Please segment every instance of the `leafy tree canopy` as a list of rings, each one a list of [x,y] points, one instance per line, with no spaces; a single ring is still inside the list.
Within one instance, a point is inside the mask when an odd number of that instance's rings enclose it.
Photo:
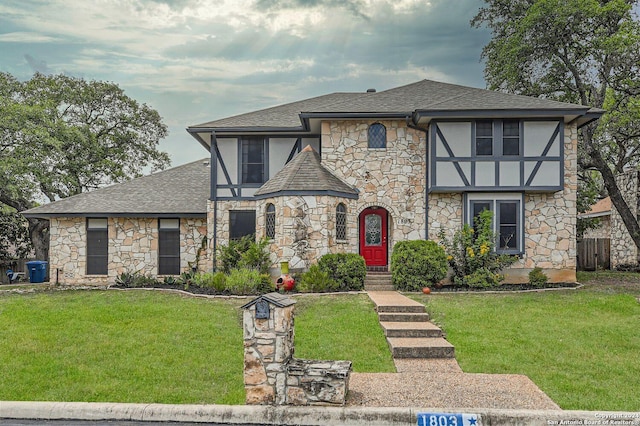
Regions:
[[[493,37],[483,50],[483,57],[486,61],[485,77],[491,89],[526,95],[543,97],[605,109],[606,113],[599,122],[581,128],[578,162],[582,181],[592,179],[589,170],[597,170],[614,204],[636,244],[640,247],[640,226],[620,193],[615,180],[615,174],[629,167],[637,167],[640,160],[640,24],[634,10],[640,0],[485,0],[485,4],[471,22],[476,28],[485,25],[491,29]]]
[[[114,83],[88,80],[62,75],[49,75],[35,74],[29,81],[21,82],[9,74],[0,72],[0,203],[19,211],[33,207],[46,200],[53,201],[113,183],[118,183],[140,175],[145,169],[158,170],[167,167],[170,162],[168,155],[158,149],[159,141],[167,136],[167,127],[154,109],[129,97]],[[38,257],[46,256],[46,225],[35,219],[29,219],[29,231]]]

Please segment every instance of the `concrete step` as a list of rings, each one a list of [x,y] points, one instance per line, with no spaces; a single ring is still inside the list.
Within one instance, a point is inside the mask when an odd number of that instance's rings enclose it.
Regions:
[[[455,358],[455,350],[454,346],[443,338],[416,338],[394,337],[388,337],[387,340],[390,346],[392,354],[394,358]]]
[[[381,325],[387,337],[416,337],[433,338],[442,337],[442,330],[438,327],[430,322],[380,322]]]
[[[391,278],[383,278],[385,277],[379,278],[371,278],[367,277],[364,281],[366,285],[366,283],[375,284],[392,284],[392,282]]]
[[[369,284],[365,283],[365,291],[394,291],[394,287],[390,284]]]
[[[425,313],[425,307],[420,304],[416,305],[380,305],[376,307],[378,314],[383,312],[388,313]]]
[[[379,322],[428,322],[430,317],[428,313],[418,313],[382,312],[378,312]]]

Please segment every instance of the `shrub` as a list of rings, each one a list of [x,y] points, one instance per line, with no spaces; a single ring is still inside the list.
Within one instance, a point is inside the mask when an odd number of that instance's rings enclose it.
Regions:
[[[434,284],[443,279],[446,275],[448,268],[446,255],[444,249],[436,243],[432,241],[418,240],[412,241],[403,241],[399,242],[394,246],[391,258],[392,281],[396,289],[406,291],[419,291],[424,287]]]
[[[533,286],[537,287],[541,287],[545,286],[548,281],[548,277],[542,270],[540,267],[536,267],[531,271],[530,271],[528,275],[529,279],[529,283]]]
[[[220,245],[218,249],[218,260],[221,266],[221,271],[228,274],[232,270],[237,268],[243,253],[247,251],[252,243],[255,243],[255,238],[253,235],[249,235],[237,240],[231,240],[228,245]]]
[[[330,277],[328,272],[321,270],[318,265],[315,264],[310,266],[309,270],[300,275],[296,284],[296,289],[301,292],[324,292],[331,291],[337,288],[337,283]]]
[[[269,240],[265,238],[256,243],[254,235],[249,235],[237,240],[230,241],[228,245],[221,245],[218,249],[218,260],[220,263],[220,270],[225,273],[229,274],[232,269],[254,269],[262,273],[268,273],[270,263],[269,254],[266,249],[269,244]]]
[[[496,237],[492,229],[492,213],[485,209],[476,219],[476,230],[467,224],[460,230],[456,232],[451,240],[447,239],[442,229],[439,236],[447,254],[447,259],[453,271],[453,283],[459,285],[469,285],[469,281],[477,287],[478,281],[483,277],[488,278],[487,286],[496,286],[505,278],[497,273],[516,261],[518,257],[501,254],[497,254],[494,249]],[[496,277],[500,278],[496,283]],[[476,274],[480,270],[485,270]]]
[[[267,248],[269,244],[269,239],[264,238],[257,242],[251,242],[245,251],[242,253],[237,265],[240,268],[254,269],[264,274],[268,273],[270,264],[271,264]]]
[[[227,278],[225,274],[221,272],[212,273],[211,271],[207,273],[202,273],[194,275],[193,280],[193,285],[204,288],[212,288],[216,290],[216,292],[223,292],[226,288],[226,280]]]
[[[158,284],[158,280],[154,277],[150,275],[146,275],[139,272],[130,273],[124,272],[117,276],[115,280],[116,285],[123,287],[132,288],[148,287],[152,287]]]
[[[463,285],[465,285],[471,288],[489,288],[499,286],[504,279],[504,275],[490,271],[489,269],[483,267],[476,270],[470,274],[463,277],[461,283]]]
[[[271,278],[268,274],[262,274],[258,271],[253,269],[232,269],[226,279],[226,288],[231,294],[242,295],[246,295],[255,294],[273,291],[274,287]]]
[[[366,274],[366,265],[364,259],[360,255],[352,253],[338,253],[334,254],[327,254],[319,258],[318,265],[321,270],[329,274],[330,278],[337,283],[337,290],[343,291],[358,290],[364,289],[364,282]]]

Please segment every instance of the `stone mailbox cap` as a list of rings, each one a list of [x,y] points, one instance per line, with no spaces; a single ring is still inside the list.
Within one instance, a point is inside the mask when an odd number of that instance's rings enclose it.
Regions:
[[[260,296],[253,300],[240,307],[243,309],[247,309],[258,302],[264,300],[278,307],[286,307],[292,305],[296,303],[296,301],[282,294],[276,292],[272,292]]]

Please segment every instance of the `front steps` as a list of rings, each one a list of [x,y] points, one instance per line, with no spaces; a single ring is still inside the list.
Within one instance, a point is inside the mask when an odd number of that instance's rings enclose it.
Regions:
[[[369,296],[376,306],[380,323],[384,331],[394,359],[415,358],[432,359],[446,359],[455,358],[455,348],[443,336],[441,329],[429,321],[429,316],[423,305],[408,298],[394,291],[368,291]]]
[[[391,279],[391,273],[387,272],[367,272],[365,279],[365,291],[394,291]]]

